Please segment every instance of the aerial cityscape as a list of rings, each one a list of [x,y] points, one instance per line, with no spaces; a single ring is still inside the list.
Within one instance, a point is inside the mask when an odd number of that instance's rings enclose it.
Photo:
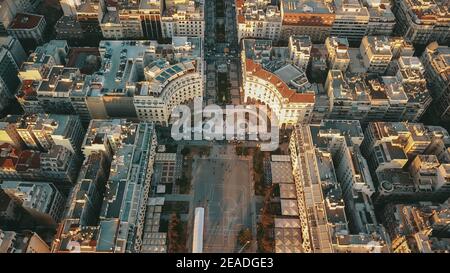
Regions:
[[[178,253],[450,253],[450,0],[0,0],[0,253]]]

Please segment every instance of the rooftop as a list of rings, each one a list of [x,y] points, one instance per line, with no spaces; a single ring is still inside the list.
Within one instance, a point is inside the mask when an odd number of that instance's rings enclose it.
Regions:
[[[172,63],[182,63],[176,67],[168,68],[169,72],[173,69],[178,69],[188,65],[187,61],[192,61],[201,56],[201,39],[193,37],[172,37],[172,44],[159,44],[155,41],[130,41],[101,41],[99,47],[100,55],[102,60],[100,70],[95,73],[91,83],[100,86],[100,88],[93,89],[92,96],[99,96],[106,93],[111,93],[124,94],[128,96],[133,96],[129,92],[126,87],[131,84],[135,84],[146,79],[141,67],[153,66],[160,60]],[[163,78],[170,78],[170,76],[164,77],[168,73],[161,72],[162,76],[158,79],[163,80]]]
[[[83,146],[85,148],[91,146],[100,145],[104,145],[108,141],[113,144],[113,150],[118,148],[122,144],[134,144],[135,139],[137,124],[121,119],[101,120],[95,120],[95,119],[90,122],[84,141]]]
[[[115,248],[115,243],[117,231],[118,231],[119,221],[118,219],[112,219],[110,220],[104,220],[100,222],[99,228],[98,239],[96,247],[96,251],[99,252],[113,252]]]
[[[270,166],[271,166],[272,182],[273,183],[291,183],[291,185],[294,181],[293,180],[291,163],[290,162],[280,161],[271,161]]]
[[[428,45],[424,53],[430,61],[432,67],[435,71],[441,77],[444,82],[450,82],[450,46],[439,45],[436,43],[432,43]]]
[[[45,21],[44,16],[40,15],[25,13],[17,13],[16,17],[14,18],[9,27],[9,29],[31,29],[36,28],[44,19]]]
[[[184,3],[179,3],[175,5],[171,6],[166,5],[165,9],[163,12],[163,17],[170,17],[171,19],[190,20],[203,20],[203,2],[198,0],[188,1]],[[141,1],[141,10],[143,5],[153,4],[149,1]],[[167,20],[168,18],[162,18],[163,20]],[[154,9],[157,8],[156,5],[155,5]]]
[[[22,205],[25,207],[31,208],[43,213],[49,213],[52,208],[51,208],[53,200],[57,192],[57,190],[53,184],[48,182],[34,182],[12,181],[4,181],[0,184],[0,188],[1,188],[12,193],[18,198],[23,201]]]
[[[320,124],[310,125],[310,128],[313,142],[316,147],[326,147],[327,142],[325,142],[320,138],[333,135],[345,137],[348,146],[352,146],[355,144],[360,144],[364,138],[364,134],[361,126],[359,120],[333,120],[323,119]]]
[[[358,16],[365,17],[369,18],[369,13],[367,8],[361,5],[360,1],[358,0],[333,0],[333,2],[335,10],[336,15],[343,16],[343,17],[354,16]]]
[[[239,23],[243,23],[246,21],[268,21],[281,22],[281,14],[277,6],[270,5],[270,2],[262,2],[264,3],[250,0],[245,1],[236,1],[238,13],[237,17]]]
[[[450,12],[448,8],[448,0],[402,0],[403,4],[409,9],[408,15],[412,17],[416,24],[429,24],[434,23],[438,21],[443,23],[444,22],[448,24],[450,23]]]
[[[368,38],[367,39],[368,45],[370,48],[372,52],[371,53],[375,55],[381,55],[392,56],[389,37],[385,36],[365,36],[364,39]]]
[[[164,59],[159,59],[149,64],[145,69],[144,67],[144,73],[147,81],[141,84],[141,88],[137,89],[137,95],[148,96],[146,95],[159,96],[163,88],[173,80],[178,77],[182,76],[189,73],[195,72],[197,67],[195,61],[188,61],[171,65]]]
[[[382,0],[363,0],[362,2],[365,7],[367,8],[370,15],[370,21],[392,22],[395,23],[395,17],[391,9],[391,6],[390,1]]]
[[[314,103],[315,99],[314,94],[306,93],[298,93],[294,90],[288,87],[288,85],[276,75],[268,71],[264,70],[261,66],[250,59],[246,59],[245,64],[245,69],[246,73],[249,73],[261,79],[265,80],[269,82],[276,87],[282,97],[293,103]]]
[[[314,13],[318,14],[323,13],[329,14],[334,12],[334,7],[330,4],[323,0],[280,0],[281,8],[284,14],[289,13],[310,13],[314,14]]]
[[[332,37],[328,37],[326,40],[327,49],[334,51],[331,53],[335,54],[338,59],[342,59],[349,60],[349,53],[348,55],[349,43],[347,39],[347,38]]]

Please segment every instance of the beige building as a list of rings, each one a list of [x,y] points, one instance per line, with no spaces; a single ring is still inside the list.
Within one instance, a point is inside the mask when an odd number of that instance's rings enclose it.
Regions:
[[[20,233],[17,233],[13,231],[8,231],[0,230],[0,253],[50,253],[50,248],[37,233],[29,231],[24,231]]]
[[[324,253],[330,252],[339,253],[380,253],[390,252],[390,243],[382,225],[377,222],[371,197],[375,190],[372,182],[367,163],[359,151],[359,146],[362,142],[364,137],[359,121],[351,120],[322,120],[319,124],[311,125],[300,125],[296,126],[291,136],[289,144],[293,175],[297,197],[298,212],[301,228],[302,248],[303,252]]]
[[[392,11],[391,4],[390,0],[361,0],[362,4],[367,8],[370,16],[366,35],[374,35],[372,36],[381,35],[392,36],[396,22],[396,19]]]
[[[268,105],[275,113],[278,119],[279,126],[292,126],[300,122],[306,122],[310,119],[312,110],[314,105],[314,94],[298,93],[292,89],[277,76],[269,71],[264,70],[261,66],[250,59],[246,59],[243,68],[244,84],[243,86],[245,98],[245,102],[255,101]]]
[[[270,5],[270,1],[264,0],[241,0],[236,2],[237,16],[236,14],[237,21],[238,37],[239,41],[244,38],[256,38],[276,40],[280,39],[282,20],[281,14],[277,6]]]
[[[448,9],[448,1],[444,0],[433,0],[429,1],[425,0],[395,0],[393,11],[397,19],[399,29],[404,38],[410,41],[414,44],[421,45],[426,45],[431,42],[436,41],[442,44],[446,44],[450,43],[450,34],[449,30],[450,26],[450,13]]]
[[[313,92],[307,88],[303,91],[299,91],[300,85],[309,84],[301,68],[298,68],[295,61],[298,56],[294,53],[291,60],[289,47],[272,47],[271,40],[243,39],[242,66],[242,70],[244,97],[245,103],[266,104],[277,117],[279,126],[292,126],[300,122],[307,122],[310,120],[315,100],[315,96]],[[282,54],[283,58],[275,58],[275,52]]]
[[[178,36],[197,37],[203,37],[205,28],[204,17],[204,6],[202,2],[198,0],[192,1],[170,1],[171,3],[166,2],[166,8],[163,13],[161,18],[162,38],[170,38]]]
[[[109,39],[141,39],[143,38],[155,40],[162,38],[161,27],[161,16],[163,9],[163,1],[159,0],[143,1],[124,1],[116,2],[100,0],[98,16],[103,37]]]
[[[340,70],[345,72],[349,66],[350,60],[348,52],[349,46],[348,40],[346,38],[328,37],[325,42],[325,46],[327,51],[327,60],[329,69],[334,70]]]
[[[310,58],[312,44],[311,40],[309,36],[290,36],[288,45],[290,57],[294,65],[295,65],[304,71],[307,69]]]
[[[335,15],[332,3],[324,0],[302,0],[298,1],[290,0],[282,0],[280,3],[280,8],[282,19],[281,39],[286,40],[293,35],[309,35],[313,43],[323,43],[326,38],[330,36],[330,32],[335,20]]]
[[[425,69],[425,75],[429,85],[430,85],[433,98],[436,102],[437,107],[436,112],[440,118],[446,121],[450,120],[450,47],[433,42],[427,46],[421,58],[421,60]]]
[[[359,43],[367,32],[369,24],[370,15],[368,9],[361,4],[358,0],[335,0],[333,1],[335,13],[335,17],[330,34],[331,36],[342,37],[347,38],[350,43]]]
[[[364,36],[361,43],[360,48],[360,53],[363,59],[364,65],[368,73],[376,73],[383,74],[386,70],[392,58],[392,54],[390,45],[388,37],[382,36]]]

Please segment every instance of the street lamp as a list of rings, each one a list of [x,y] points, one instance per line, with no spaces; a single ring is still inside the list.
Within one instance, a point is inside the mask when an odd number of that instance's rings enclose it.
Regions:
[[[239,253],[241,253],[246,246],[251,242],[249,240],[247,241],[246,242],[241,248],[238,252]]]

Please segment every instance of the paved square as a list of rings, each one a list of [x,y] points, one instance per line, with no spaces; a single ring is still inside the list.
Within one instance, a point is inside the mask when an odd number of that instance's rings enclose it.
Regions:
[[[235,252],[239,250],[237,243],[237,235],[241,228],[246,227],[253,229],[255,224],[254,215],[254,197],[253,183],[251,180],[251,160],[242,158],[235,155],[235,148],[231,145],[225,146],[213,146],[209,158],[196,158],[193,167],[194,203],[195,207],[201,206],[205,208],[204,252]]]

